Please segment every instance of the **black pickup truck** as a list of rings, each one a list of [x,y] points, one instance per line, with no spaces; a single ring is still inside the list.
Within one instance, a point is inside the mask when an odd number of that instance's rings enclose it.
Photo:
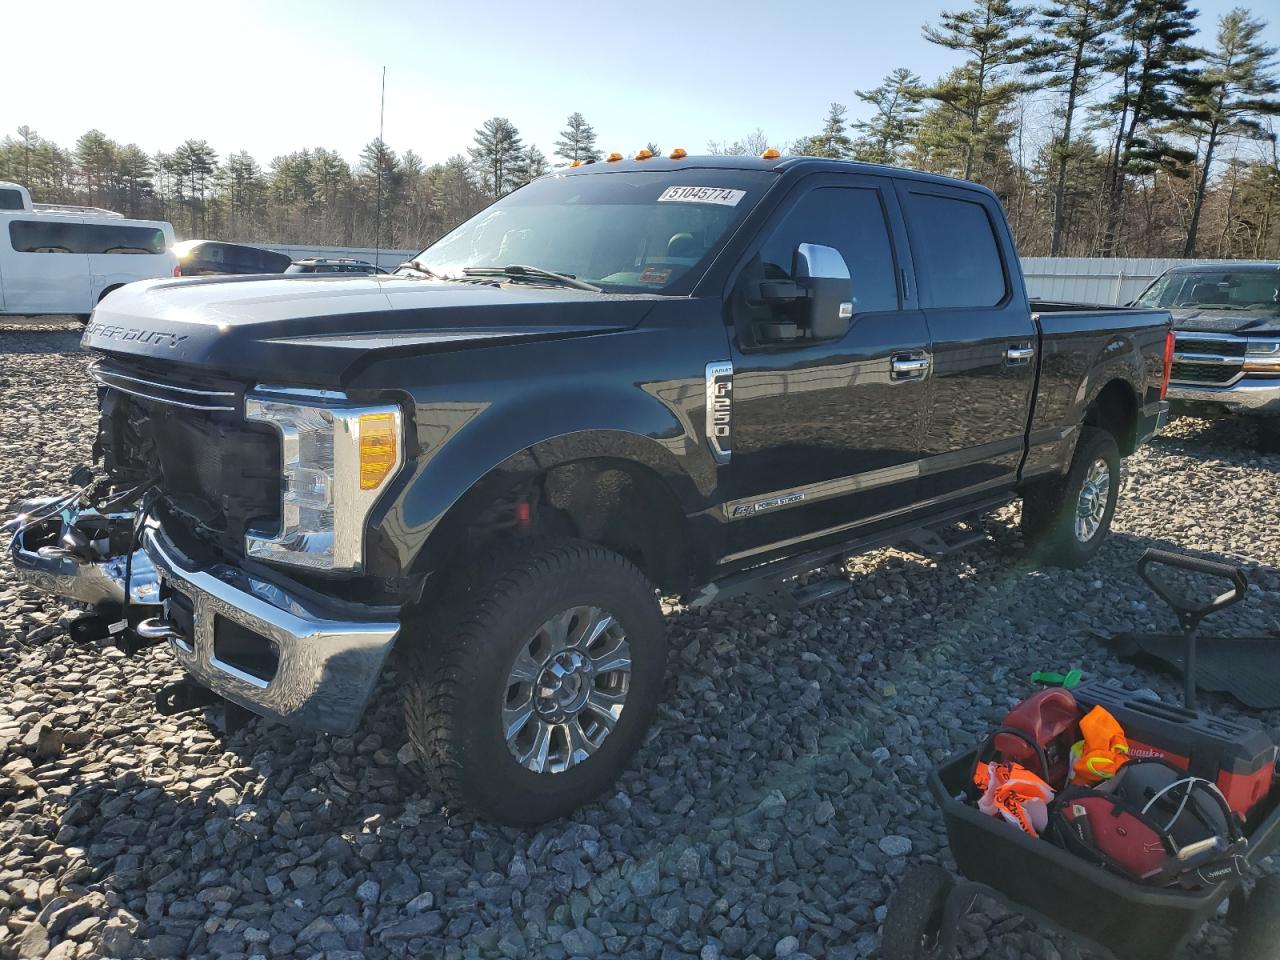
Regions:
[[[98,477],[79,469],[71,493],[22,505],[9,552],[22,578],[93,608],[131,647],[166,642],[191,679],[161,699],[172,710],[214,695],[261,715],[341,734],[354,731],[393,646],[398,650],[409,737],[446,798],[501,822],[534,822],[562,814],[606,788],[641,742],[661,692],[667,651],[659,595],[699,604],[752,585],[781,583],[865,548],[904,541],[940,548],[951,525],[1021,496],[1023,534],[1049,562],[1085,563],[1109,531],[1122,458],[1160,427],[1172,348],[1166,311],[1029,304],[1009,230],[995,195],[976,185],[880,166],[802,158],[681,158],[592,163],[550,174],[503,198],[388,276],[198,277],[132,284],[100,303],[83,335],[99,390]]]

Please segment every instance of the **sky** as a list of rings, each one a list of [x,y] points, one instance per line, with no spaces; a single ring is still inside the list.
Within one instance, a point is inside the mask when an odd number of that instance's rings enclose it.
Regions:
[[[710,141],[733,141],[760,127],[778,147],[820,130],[829,102],[845,103],[853,119],[869,114],[853,91],[875,87],[894,67],[906,66],[930,80],[958,61],[957,55],[923,41],[920,26],[967,0],[821,0],[687,0],[683,3],[562,2],[325,0],[220,0],[216,3],[61,0],[55,5],[7,4],[0,67],[0,137],[24,124],[66,147],[95,126],[120,143],[136,142],[149,152],[169,150],[188,137],[207,139],[221,156],[245,148],[266,167],[274,155],[324,145],[354,161],[361,147],[377,135],[381,70],[386,67],[385,140],[398,153],[410,148],[431,163],[464,151],[485,118],[504,115],[549,156],[568,113],[579,110],[596,129],[601,150],[633,152],[650,142],[699,154]],[[1199,0],[1203,42],[1232,0]],[[1280,47],[1280,9],[1267,30],[1269,42]],[[1267,15],[1271,0],[1251,4],[1257,15]]]

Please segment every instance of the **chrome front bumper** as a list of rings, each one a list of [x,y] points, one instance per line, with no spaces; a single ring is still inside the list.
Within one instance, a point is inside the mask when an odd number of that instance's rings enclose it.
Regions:
[[[1280,378],[1266,377],[1245,377],[1229,385],[1215,386],[1176,381],[1170,382],[1167,393],[1168,400],[1190,404],[1211,404],[1244,414],[1265,415],[1280,414]]]
[[[145,529],[130,565],[130,608],[152,615],[164,612],[166,618],[136,628],[149,639],[167,638],[176,659],[198,683],[261,716],[337,734],[351,734],[356,728],[399,630],[397,620],[350,620],[326,614],[278,585],[222,563],[200,570],[169,543],[161,527],[153,522]],[[51,500],[29,502],[26,510],[3,526],[12,536],[8,551],[19,580],[43,592],[79,602],[111,618],[121,616],[127,560],[123,554],[111,555],[104,539],[87,548],[94,561],[68,554],[60,537],[83,520],[131,525],[134,517],[126,513],[103,519],[94,511]],[[229,623],[238,640],[270,654],[271,670],[244,668],[218,654],[220,636],[226,637]],[[184,616],[173,616],[179,603]]]
[[[206,570],[186,568],[157,527],[146,530],[142,543],[162,582],[161,596],[176,593],[190,601],[192,636],[171,636],[170,645],[176,659],[198,683],[259,715],[305,727],[342,735],[354,733],[399,630],[399,622],[329,619],[314,612],[280,587],[230,566],[216,565]],[[278,664],[271,677],[264,677],[226,662],[215,653],[215,636],[222,619],[264,638],[276,655]]]

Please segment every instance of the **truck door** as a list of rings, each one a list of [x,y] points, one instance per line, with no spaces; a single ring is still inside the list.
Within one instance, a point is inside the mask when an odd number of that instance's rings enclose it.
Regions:
[[[888,178],[834,174],[803,180],[781,204],[740,266],[728,298],[735,333],[732,351],[731,460],[727,470],[729,501],[723,505],[732,551],[729,561],[742,563],[808,541],[816,548],[822,539],[852,539],[858,528],[889,520],[910,509],[916,499],[916,473],[926,396],[925,363],[928,331],[911,295],[904,298],[901,278],[911,268],[892,184]],[[848,331],[837,340],[773,339],[759,334],[770,318],[769,308],[748,306],[761,281],[789,279],[800,244],[828,245],[840,253],[850,274],[855,302]]]
[[[920,491],[921,499],[940,503],[1013,488],[1022,457],[1035,380],[1037,337],[1005,219],[994,197],[982,192],[905,179],[898,181],[898,192],[904,209],[932,354],[927,419],[922,448]]]
[[[9,236],[3,239],[8,248],[5,252],[5,304],[7,312],[15,314],[89,313],[89,273],[87,256],[82,251],[79,233],[81,226],[79,220],[59,219],[41,215],[30,219],[11,219],[8,224]]]

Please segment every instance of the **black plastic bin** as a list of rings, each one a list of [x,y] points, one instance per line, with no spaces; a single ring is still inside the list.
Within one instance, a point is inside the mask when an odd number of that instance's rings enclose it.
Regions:
[[[1196,892],[1145,886],[1106,871],[1039,838],[1030,837],[1001,819],[985,815],[963,798],[975,768],[977,750],[947,760],[930,774],[929,786],[943,813],[951,850],[961,875],[1012,905],[1050,921],[1065,932],[1094,946],[1134,960],[1168,960],[1215,914],[1223,900],[1239,888],[1240,880],[1230,880]],[[1274,797],[1264,805],[1248,834],[1247,862],[1256,862],[1267,855],[1277,840],[1280,814]]]

